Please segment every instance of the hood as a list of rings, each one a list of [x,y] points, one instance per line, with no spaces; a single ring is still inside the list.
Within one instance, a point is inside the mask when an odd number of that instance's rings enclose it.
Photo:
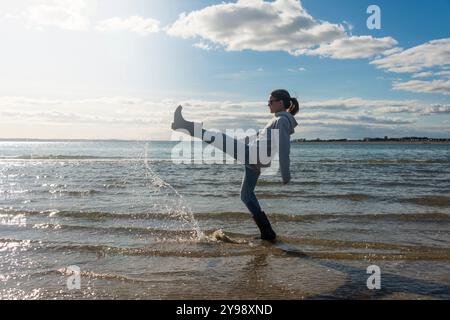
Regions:
[[[276,117],[284,117],[288,119],[291,125],[291,132],[289,133],[293,134],[295,132],[294,128],[298,126],[298,123],[292,114],[288,112],[284,111],[283,111],[275,114]]]

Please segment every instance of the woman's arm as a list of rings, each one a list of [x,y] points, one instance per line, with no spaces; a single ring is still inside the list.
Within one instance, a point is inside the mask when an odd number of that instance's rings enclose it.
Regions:
[[[285,184],[289,183],[291,179],[290,168],[290,129],[291,129],[290,125],[289,120],[284,118],[285,117],[281,117],[278,121],[279,137],[279,160],[281,173],[284,185]]]
[[[250,136],[247,136],[241,139],[237,139],[241,141],[247,145],[251,144],[252,143],[257,140],[259,133],[258,134]]]

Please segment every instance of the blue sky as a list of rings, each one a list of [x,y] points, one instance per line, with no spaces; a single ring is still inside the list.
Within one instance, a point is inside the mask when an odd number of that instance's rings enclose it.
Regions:
[[[425,135],[435,137],[450,137],[450,0],[417,1],[313,0],[280,0],[274,1],[252,0],[226,1],[62,0],[3,1],[0,5],[0,35],[2,42],[0,59],[0,138],[104,138],[127,139],[170,139],[170,116],[177,104],[184,104],[186,116],[205,122],[205,126],[222,130],[229,128],[260,128],[270,117],[265,104],[272,89],[285,88],[300,98],[302,105],[296,138],[359,138],[367,136],[384,136]],[[381,30],[369,30],[366,26],[368,5],[378,5],[381,10]]]

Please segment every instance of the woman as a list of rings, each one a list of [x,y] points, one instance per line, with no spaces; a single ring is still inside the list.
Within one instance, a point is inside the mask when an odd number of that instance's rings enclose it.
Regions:
[[[250,156],[256,147],[258,156],[261,145],[272,145],[271,142],[275,142],[278,151],[270,155],[273,156],[278,152],[282,179],[284,184],[288,184],[291,180],[290,169],[290,136],[295,132],[294,129],[298,124],[294,117],[299,112],[299,104],[297,99],[291,97],[288,91],[284,90],[276,90],[271,93],[268,103],[270,109],[270,113],[274,115],[273,119],[267,124],[263,131],[259,133],[255,141],[249,144],[233,138],[221,133],[223,139],[213,139],[218,133],[211,133],[203,129],[199,131],[203,124],[186,121],[181,114],[182,106],[178,107],[175,113],[172,125],[173,130],[183,129],[192,136],[196,136],[196,129],[202,135],[197,137],[214,146],[238,160],[242,160],[242,157],[238,157],[236,150],[245,150],[245,173],[241,188],[241,199],[247,207],[251,214],[261,233],[261,239],[275,242],[276,236],[265,213],[261,208],[254,191],[259,177],[261,173],[261,168],[270,165],[261,163],[259,157],[256,162],[250,161]],[[235,150],[227,150],[227,146],[233,145]],[[272,134],[274,129],[278,130],[279,136]],[[213,138],[207,140],[207,135]]]

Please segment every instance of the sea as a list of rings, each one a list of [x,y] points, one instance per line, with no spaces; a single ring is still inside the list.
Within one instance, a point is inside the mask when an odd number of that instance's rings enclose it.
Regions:
[[[207,154],[199,161],[180,160],[178,141],[55,141],[1,140],[0,145],[0,299],[299,299],[450,299],[450,144],[362,143],[291,143],[291,183],[283,185],[279,171],[273,170],[262,174],[256,188],[256,195],[279,237],[275,244],[258,239],[258,230],[239,195],[245,167],[240,163],[211,161]],[[208,146],[196,141],[191,149],[204,150]]]

